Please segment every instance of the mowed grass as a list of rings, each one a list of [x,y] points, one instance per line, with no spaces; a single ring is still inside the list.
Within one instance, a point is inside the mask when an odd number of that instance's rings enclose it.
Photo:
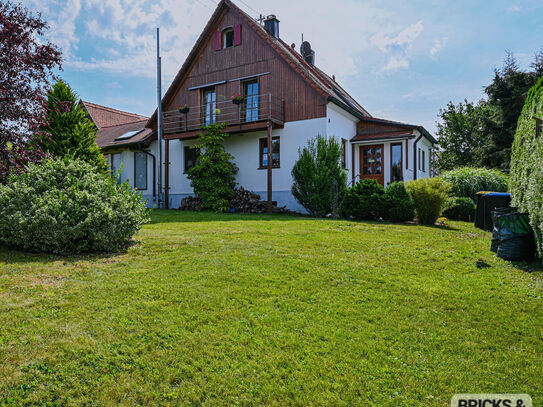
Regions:
[[[529,393],[537,406],[543,404],[543,274],[538,265],[512,264],[498,259],[488,250],[490,235],[466,223],[451,223],[448,228],[279,216],[221,215],[158,211],[153,213],[153,222],[139,233],[136,245],[120,255],[61,258],[0,249],[0,405],[206,405],[447,406],[455,393]]]

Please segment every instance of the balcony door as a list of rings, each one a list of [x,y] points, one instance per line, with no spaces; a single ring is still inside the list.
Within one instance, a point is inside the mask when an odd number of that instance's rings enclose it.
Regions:
[[[244,99],[243,112],[242,117],[244,122],[250,122],[259,120],[259,87],[258,79],[243,82],[243,93]]]
[[[383,164],[384,156],[383,157],[384,149],[384,145],[380,144],[381,145],[361,146],[360,149],[360,159],[361,179],[375,179],[379,183],[384,186],[384,168]]]
[[[201,110],[202,118],[202,123],[205,127],[216,122],[216,94],[215,87],[209,87],[211,88],[206,88],[202,90],[202,112]]]

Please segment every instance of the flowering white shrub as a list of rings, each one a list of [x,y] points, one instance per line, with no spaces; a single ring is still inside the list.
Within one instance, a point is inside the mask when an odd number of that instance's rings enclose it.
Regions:
[[[444,172],[441,177],[452,184],[453,188],[452,192],[454,196],[461,197],[470,198],[475,201],[477,193],[482,191],[503,192],[507,192],[509,179],[508,175],[498,170],[482,168],[467,167],[463,167],[455,170]]]
[[[91,165],[79,160],[62,159],[57,161],[51,160],[45,161],[42,165],[30,164],[25,173],[11,175],[6,185],[0,185],[0,242],[8,246],[30,251],[60,254],[87,252],[114,252],[127,247],[132,237],[149,218],[149,211],[142,200],[141,195],[133,190],[128,183],[119,185],[110,176],[98,173]]]

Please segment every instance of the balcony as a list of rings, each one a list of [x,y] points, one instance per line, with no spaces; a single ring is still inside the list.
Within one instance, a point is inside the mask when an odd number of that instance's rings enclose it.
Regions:
[[[225,133],[238,133],[263,130],[267,129],[268,121],[275,128],[284,126],[284,101],[269,94],[246,97],[240,104],[234,104],[231,100],[219,101],[202,105],[189,107],[187,112],[176,110],[163,112],[163,133],[165,139],[188,139],[195,138],[201,132],[201,128],[213,123],[226,123]]]

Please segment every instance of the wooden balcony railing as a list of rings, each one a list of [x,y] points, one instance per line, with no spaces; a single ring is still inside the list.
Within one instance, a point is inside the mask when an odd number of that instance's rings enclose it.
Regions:
[[[179,110],[167,111],[163,113],[163,132],[165,136],[170,135],[199,132],[201,128],[213,123],[226,123],[227,127],[226,131],[239,129],[240,131],[257,130],[261,127],[265,128],[268,121],[281,126],[284,124],[284,101],[270,94],[265,94],[247,97],[239,104],[234,104],[231,100],[219,101],[198,106],[191,106],[184,112]],[[257,126],[258,122],[264,126]]]

